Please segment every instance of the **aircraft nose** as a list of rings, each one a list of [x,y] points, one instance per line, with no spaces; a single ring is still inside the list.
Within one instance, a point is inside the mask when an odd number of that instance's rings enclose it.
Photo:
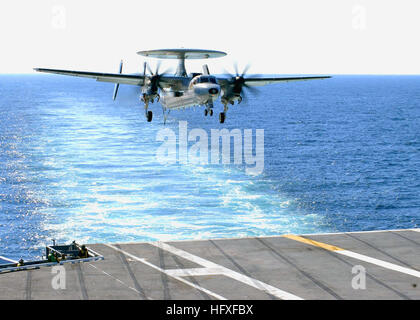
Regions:
[[[209,92],[211,95],[215,95],[219,93],[219,90],[216,88],[211,88],[210,90],[209,88]]]

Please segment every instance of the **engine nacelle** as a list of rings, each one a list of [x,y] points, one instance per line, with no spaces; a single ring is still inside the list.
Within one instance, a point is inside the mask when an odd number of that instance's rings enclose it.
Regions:
[[[236,100],[239,105],[242,102],[243,98],[240,94],[231,93],[229,94],[225,94],[221,97],[221,101],[223,105],[229,104],[234,105],[234,104]]]
[[[142,89],[141,100],[142,102],[147,103],[154,103],[154,102],[156,98],[156,102],[159,102],[160,98],[160,96],[157,92],[155,93],[148,91],[143,92],[143,90]]]

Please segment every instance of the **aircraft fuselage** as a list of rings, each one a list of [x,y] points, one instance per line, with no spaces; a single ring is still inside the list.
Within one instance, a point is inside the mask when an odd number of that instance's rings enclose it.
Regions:
[[[164,108],[171,109],[177,109],[199,105],[213,105],[213,101],[219,97],[221,91],[220,86],[217,82],[214,76],[200,75],[193,78],[189,77],[185,77],[185,81],[183,81],[183,87],[178,89],[163,90],[160,102]]]

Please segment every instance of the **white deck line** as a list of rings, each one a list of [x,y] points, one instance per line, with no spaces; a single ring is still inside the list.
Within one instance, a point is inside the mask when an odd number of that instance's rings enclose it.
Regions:
[[[286,300],[303,300],[302,298],[288,292],[282,290],[258,280],[247,276],[227,268],[195,255],[162,242],[154,242],[150,244],[167,251],[184,259],[189,260],[195,263],[203,266],[207,268],[216,269],[220,269],[223,275],[228,277],[270,294],[281,299]]]
[[[404,267],[391,263],[381,260],[364,255],[354,252],[346,250],[338,250],[333,252],[340,254],[360,260],[366,262],[377,265],[381,267],[410,275],[415,277],[420,278],[420,272],[409,268]]]
[[[166,269],[167,273],[173,275],[183,277],[194,276],[198,276],[219,275],[223,275],[223,269],[219,268],[192,268],[190,269]]]
[[[179,281],[205,293],[208,295],[212,296],[219,300],[227,300],[226,298],[213,292],[195,284],[180,277],[175,275],[171,275],[170,273],[163,269],[149,262],[144,259],[140,258],[129,253],[110,244],[104,244],[107,246],[115,250],[124,254],[129,257],[146,265],[167,275]]]
[[[310,239],[310,238],[299,236],[292,235],[283,237],[285,238],[303,243],[307,245],[310,245],[339,254],[347,256],[355,259],[373,264],[387,269],[410,275],[415,277],[420,278],[420,272],[414,269],[408,268],[382,260],[374,258],[348,250],[344,248],[337,247],[330,243],[325,243]]]

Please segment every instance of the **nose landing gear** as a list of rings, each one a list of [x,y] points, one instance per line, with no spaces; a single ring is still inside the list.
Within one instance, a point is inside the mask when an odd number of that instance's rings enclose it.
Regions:
[[[207,116],[207,115],[212,116],[213,116],[213,109],[207,109],[207,107],[204,111],[204,115]]]
[[[224,123],[226,114],[223,112],[222,111],[219,115],[219,121],[222,125]]]

